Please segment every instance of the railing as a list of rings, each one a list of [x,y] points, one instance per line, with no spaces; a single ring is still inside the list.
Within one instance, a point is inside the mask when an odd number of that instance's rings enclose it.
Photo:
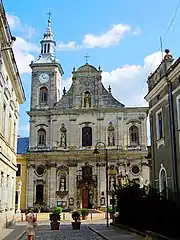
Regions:
[[[77,177],[77,181],[80,182],[87,181],[91,181],[96,182],[97,180],[97,175],[78,175]]]

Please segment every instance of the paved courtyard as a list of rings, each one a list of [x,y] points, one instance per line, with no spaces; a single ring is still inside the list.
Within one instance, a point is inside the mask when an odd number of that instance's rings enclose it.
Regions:
[[[80,230],[73,230],[71,224],[71,222],[65,222],[61,223],[60,228],[60,230],[51,230],[50,227],[49,222],[44,223],[40,222],[38,227],[36,230],[36,240],[89,240],[100,240],[104,239],[115,240],[132,240],[143,239],[139,237],[139,236],[122,231],[122,230],[111,227],[107,228],[104,223],[96,221],[92,222],[83,222]],[[19,239],[20,240],[27,240],[27,235],[25,234],[24,236]],[[107,238],[103,238],[99,236],[96,232],[97,232],[101,235],[105,236]]]
[[[104,239],[102,238],[92,231],[90,230],[86,224],[81,226],[81,230],[72,230],[71,224],[70,223],[68,224],[62,224],[60,227],[60,231],[56,230],[52,231],[48,225],[40,226],[36,231],[36,240],[51,240],[49,239],[56,240],[100,240]],[[27,236],[26,234],[19,240],[27,240]]]

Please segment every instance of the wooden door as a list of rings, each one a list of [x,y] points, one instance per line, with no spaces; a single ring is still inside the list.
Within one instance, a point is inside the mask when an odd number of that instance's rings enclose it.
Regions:
[[[89,193],[88,189],[83,189],[82,192],[82,208],[88,208],[88,191]]]

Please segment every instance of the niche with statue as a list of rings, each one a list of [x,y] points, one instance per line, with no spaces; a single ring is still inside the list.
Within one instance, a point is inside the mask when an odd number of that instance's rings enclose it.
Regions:
[[[62,168],[62,165],[59,169],[58,167],[57,174],[57,187],[56,194],[62,198],[66,196],[68,193],[68,168],[64,166]]]

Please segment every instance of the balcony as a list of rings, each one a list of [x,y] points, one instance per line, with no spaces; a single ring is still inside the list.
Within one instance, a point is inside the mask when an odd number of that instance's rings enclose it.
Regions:
[[[78,175],[77,178],[77,183],[78,187],[82,186],[83,185],[89,185],[93,184],[95,187],[97,184],[97,175]]]

